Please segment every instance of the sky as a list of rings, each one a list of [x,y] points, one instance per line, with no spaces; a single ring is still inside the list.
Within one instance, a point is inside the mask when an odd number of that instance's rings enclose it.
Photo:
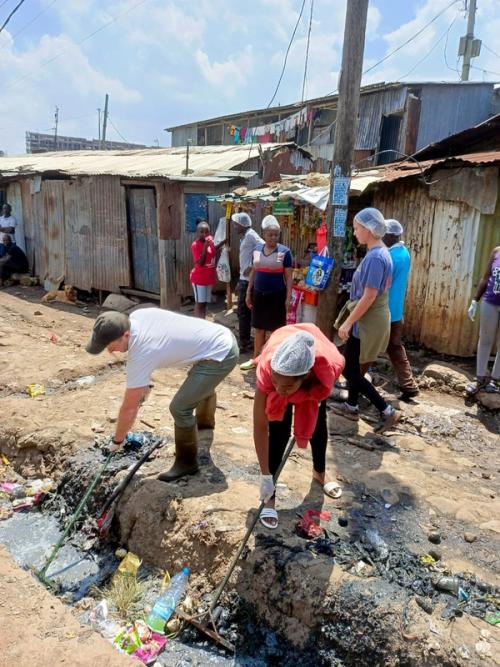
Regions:
[[[53,132],[55,105],[59,107],[59,134],[96,138],[98,134],[98,108],[103,108],[105,93],[110,93],[108,139],[164,146],[171,144],[165,127],[267,106],[276,87],[289,41],[303,0],[25,0],[0,35],[0,149],[9,154],[25,153],[25,131]],[[457,60],[458,40],[466,31],[465,0],[458,0],[416,38],[363,77],[364,84],[386,81],[458,81],[461,67]],[[363,67],[368,69],[415,34],[449,4],[452,0],[370,0]],[[341,60],[346,0],[314,0],[305,98],[326,95],[336,89]],[[473,61],[470,80],[500,81],[500,45],[495,39],[500,33],[499,0],[478,0],[475,35],[484,41],[481,55]],[[307,0],[274,105],[301,101],[311,0]],[[0,0],[0,26],[19,1]]]

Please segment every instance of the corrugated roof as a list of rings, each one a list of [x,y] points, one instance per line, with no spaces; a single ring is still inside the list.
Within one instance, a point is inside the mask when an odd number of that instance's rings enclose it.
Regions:
[[[289,104],[270,107],[261,108],[223,115],[202,120],[195,120],[191,122],[168,127],[164,129],[169,132],[180,128],[192,126],[196,124],[201,127],[212,124],[247,117],[264,115],[293,113],[299,109],[309,106],[317,107],[318,106],[331,104],[338,99],[338,94],[332,94]],[[448,87],[455,86],[468,87],[476,85],[492,87],[497,82],[479,81],[417,81],[397,82],[381,82],[373,84],[369,84],[360,88],[361,95],[369,94],[379,90],[385,90],[393,88],[407,88],[419,86],[425,86]]]
[[[199,146],[189,147],[189,169],[193,171],[186,175],[182,174],[186,166],[186,147],[117,151],[84,151],[54,152],[6,157],[0,157],[0,176],[9,176],[37,174],[52,172],[73,176],[112,175],[133,178],[166,178],[172,180],[191,180],[196,181],[227,180],[236,176],[248,177],[254,175],[253,171],[231,171],[249,160],[259,156],[260,151],[271,152],[287,147],[294,148],[294,143],[271,143],[264,146],[259,144],[226,146]]]

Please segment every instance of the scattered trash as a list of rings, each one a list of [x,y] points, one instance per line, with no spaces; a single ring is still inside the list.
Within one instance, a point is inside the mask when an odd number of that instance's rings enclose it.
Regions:
[[[440,590],[446,591],[451,593],[455,595],[460,601],[469,601],[469,594],[462,588],[460,578],[453,576],[444,576],[439,578],[435,584],[436,588]]]
[[[50,342],[55,343],[56,343],[59,341],[59,337],[54,333],[51,333],[49,336],[49,338]]]
[[[0,453],[0,458],[3,464],[3,465],[8,466],[10,465],[10,462],[8,458],[2,453]]]
[[[428,614],[432,614],[434,610],[434,606],[430,600],[424,597],[416,595],[415,598],[416,603]]]
[[[487,614],[485,617],[485,621],[491,625],[496,625],[500,624],[500,611],[491,614]]]
[[[475,649],[477,654],[482,658],[492,657],[491,652],[491,646],[488,642],[484,640],[479,640],[475,645]]]
[[[354,564],[350,571],[353,574],[363,577],[368,577],[373,575],[374,570],[373,566],[363,560],[360,560]]]
[[[375,559],[383,562],[386,561],[389,555],[389,549],[385,541],[382,539],[377,531],[373,529],[366,529],[366,536],[367,540],[375,553]]]
[[[34,383],[36,384],[31,384],[26,387],[26,391],[32,398],[40,396],[45,395],[45,386],[42,384],[38,384]]]
[[[419,560],[423,565],[427,566],[434,565],[436,562],[435,558],[430,554],[426,554],[421,556],[420,556]]]
[[[306,510],[296,527],[297,534],[308,539],[312,539],[325,536],[325,529],[315,520],[316,518],[320,520],[327,521],[331,520],[331,512],[314,510]]]
[[[318,537],[313,541],[307,544],[307,549],[313,553],[317,555],[323,554],[333,558],[334,554],[334,542],[330,539],[326,537]]]
[[[244,427],[238,426],[239,427],[235,427],[231,428],[231,431],[236,434],[241,435],[246,435],[249,433],[248,429]]]
[[[78,387],[84,387],[93,385],[96,381],[96,377],[93,375],[86,375],[88,376],[83,376],[74,381],[74,385]]]
[[[122,560],[127,554],[128,553],[126,549],[122,547],[118,547],[115,552],[115,556],[119,559]]]
[[[153,608],[146,621],[149,628],[154,631],[164,634],[166,625],[176,608],[180,600],[186,592],[189,574],[189,568],[184,567],[182,571],[178,573],[172,578],[169,586],[158,598],[155,603]]]
[[[142,561],[140,560],[138,556],[131,552],[127,552],[126,554],[120,563],[114,576],[113,575],[113,580],[118,577],[123,575],[133,577],[135,578]]]

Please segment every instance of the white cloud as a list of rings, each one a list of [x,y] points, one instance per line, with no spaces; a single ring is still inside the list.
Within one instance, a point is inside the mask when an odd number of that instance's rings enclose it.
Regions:
[[[199,48],[195,53],[196,61],[204,77],[212,86],[216,87],[225,95],[233,95],[237,92],[237,88],[245,84],[253,66],[254,60],[251,46],[247,45],[241,53],[236,56],[231,56],[226,60],[222,62],[215,61],[211,62],[207,53]]]

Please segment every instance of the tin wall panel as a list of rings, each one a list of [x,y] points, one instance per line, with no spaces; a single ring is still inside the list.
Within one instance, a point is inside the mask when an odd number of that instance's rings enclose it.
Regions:
[[[22,203],[21,186],[20,182],[11,182],[7,189],[7,202],[12,206],[12,215],[17,219],[16,238],[16,243],[25,253],[26,250]]]
[[[92,282],[93,264],[92,213],[90,195],[90,185],[88,179],[80,179],[72,181],[65,181],[64,186],[64,202],[66,234],[66,282],[81,289],[90,291],[93,286]]]
[[[431,200],[426,187],[415,180],[381,188],[374,195],[373,205],[381,210],[385,217],[399,219],[405,230],[404,239],[411,253],[412,263],[405,308],[405,337],[440,353],[462,356],[474,355],[477,340],[476,329],[468,319],[466,313],[471,295],[480,218],[480,212],[464,203]]]
[[[120,183],[120,178],[115,176],[102,176],[89,179],[93,222],[93,259],[92,282],[94,288],[118,293],[120,286],[130,286],[130,270],[125,189]]]
[[[64,181],[52,181],[48,180],[43,182],[42,190],[43,202],[43,229],[44,241],[43,245],[44,271],[39,277],[46,290],[58,289],[59,285],[65,280],[66,269],[65,252],[64,200]]]

